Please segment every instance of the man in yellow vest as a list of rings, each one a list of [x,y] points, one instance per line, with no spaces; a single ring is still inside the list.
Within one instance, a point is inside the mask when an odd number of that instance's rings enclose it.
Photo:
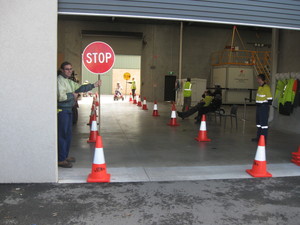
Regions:
[[[191,79],[189,78],[186,79],[188,80],[184,83],[183,88],[184,103],[183,104],[182,112],[189,110],[190,106],[191,106],[191,102],[192,88]]]
[[[132,78],[132,82],[126,82],[130,84],[131,84],[132,98],[134,99],[136,88],[136,83],[134,78]]]
[[[264,135],[266,140],[267,139],[268,131],[269,108],[272,103],[273,98],[272,97],[270,86],[265,82],[266,78],[264,74],[259,74],[257,77],[257,81],[259,85],[259,87],[257,91],[256,100],[256,119],[257,133],[257,137],[251,140],[257,142],[259,139],[260,135]]]

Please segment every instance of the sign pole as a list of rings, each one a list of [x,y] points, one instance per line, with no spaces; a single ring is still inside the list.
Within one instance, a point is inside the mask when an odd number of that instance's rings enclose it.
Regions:
[[[100,111],[101,104],[100,99],[100,89],[101,85],[99,85],[98,88],[98,100],[99,104],[98,111],[98,131],[100,135],[100,116],[101,118]],[[98,80],[100,80],[100,74],[98,74]]]
[[[125,98],[126,100],[127,90],[127,81],[126,81],[125,94]]]

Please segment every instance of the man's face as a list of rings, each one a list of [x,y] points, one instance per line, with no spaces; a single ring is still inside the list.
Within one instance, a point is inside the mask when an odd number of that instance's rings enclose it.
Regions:
[[[73,65],[65,65],[63,71],[61,72],[65,73],[63,74],[69,78],[71,77],[73,71],[72,66]]]
[[[259,77],[257,77],[257,81],[259,85],[261,85],[265,82]]]

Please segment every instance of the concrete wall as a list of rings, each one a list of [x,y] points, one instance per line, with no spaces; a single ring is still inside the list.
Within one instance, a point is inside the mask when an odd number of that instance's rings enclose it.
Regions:
[[[0,24],[1,29],[0,36],[1,49],[0,54],[1,61],[0,70],[1,95],[0,102],[1,107],[0,114],[0,163],[1,167],[0,172],[0,183],[21,182],[57,182],[57,159],[56,126],[57,122],[56,115],[56,76],[57,34],[57,0],[40,1],[40,0],[9,1],[1,0],[0,15],[1,15]]]
[[[142,23],[137,21],[137,23],[113,22],[99,22],[91,20],[69,19],[64,18],[59,20],[59,36],[58,43],[59,54],[64,56],[64,60],[71,61],[76,71],[81,71],[81,45],[83,38],[80,34],[82,30],[112,31],[135,32],[142,32],[144,36],[144,43],[141,50],[142,59],[141,62],[141,77],[142,81],[141,86],[142,89],[141,94],[151,100],[155,98],[161,101],[164,99],[164,77],[171,70],[178,76],[179,60],[179,41],[180,23]],[[226,28],[203,26],[200,24],[189,24],[185,23],[183,31],[183,51],[182,78],[190,77],[207,79],[209,80],[211,67],[210,64],[210,58],[212,53],[223,49],[226,45],[230,45],[231,40],[232,28]],[[246,44],[255,42],[269,44],[271,43],[271,30],[256,30],[243,28],[239,32],[247,49],[254,49],[253,44]],[[236,37],[236,42],[242,50],[240,41]],[[270,50],[270,48],[262,48],[258,50]]]
[[[279,49],[278,62],[278,66],[277,73],[295,72],[300,72],[300,31],[284,30],[280,30],[279,35]],[[297,107],[291,115],[287,116],[279,114],[277,110],[275,110],[274,115],[274,120],[272,126],[276,129],[284,130],[299,133],[300,135],[300,107]]]

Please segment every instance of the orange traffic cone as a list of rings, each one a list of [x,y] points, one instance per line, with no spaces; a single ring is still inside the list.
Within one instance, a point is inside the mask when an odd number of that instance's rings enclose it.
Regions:
[[[140,95],[139,95],[137,103],[137,106],[140,107],[142,106],[141,99]]]
[[[133,100],[133,104],[137,104],[136,97],[136,95],[134,95]]]
[[[194,139],[197,140],[199,142],[209,142],[212,140],[207,137],[206,122],[206,117],[204,113],[202,116],[202,117],[200,126],[198,134],[198,135],[199,136]]]
[[[92,170],[90,174],[88,176],[87,181],[88,183],[105,182],[110,182],[110,179],[111,175],[107,173],[106,166],[103,149],[102,137],[98,135],[97,137],[94,156],[92,167]]]
[[[146,101],[146,97],[144,97],[144,99],[142,107],[143,110],[148,110]]]
[[[171,116],[170,122],[166,125],[173,126],[178,126],[181,125],[177,123],[176,112],[176,108],[174,103],[173,102]]]
[[[298,152],[292,152],[292,158],[291,162],[295,163],[296,165],[300,166],[300,145],[298,148]]]
[[[130,93],[129,103],[130,102],[134,101],[132,99],[132,93]]]
[[[95,114],[98,118],[97,111],[97,106],[96,106],[93,104],[91,108],[91,114],[89,115],[91,115]]]
[[[265,139],[264,135],[261,135],[259,139],[257,150],[253,164],[252,169],[247,169],[246,172],[252,176],[255,177],[272,177],[272,173],[271,175],[268,171],[267,173],[266,162],[265,143]]]
[[[154,101],[153,113],[152,116],[157,116],[155,117],[159,116],[158,111],[157,101]]]
[[[96,142],[97,135],[99,135],[97,128],[97,124],[96,120],[93,120],[91,124],[91,127],[89,139],[87,141],[88,143],[95,142]]]
[[[96,107],[100,105],[99,100],[98,102],[98,98],[96,98],[95,101],[95,105]]]
[[[96,120],[96,114],[94,113],[91,115],[90,116],[89,124],[88,122],[87,125],[91,125],[93,120],[97,121]]]

